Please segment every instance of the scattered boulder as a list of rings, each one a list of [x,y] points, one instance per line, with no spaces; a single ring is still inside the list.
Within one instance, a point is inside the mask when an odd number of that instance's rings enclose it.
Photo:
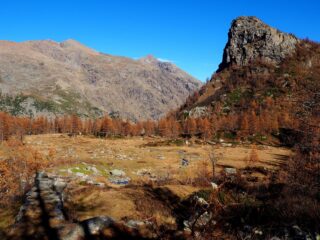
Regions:
[[[224,171],[226,175],[233,175],[237,174],[237,169],[235,168],[228,167],[224,168]]]
[[[99,187],[104,188],[105,187],[105,183],[99,182],[93,182],[94,185]]]
[[[99,172],[97,168],[94,166],[87,166],[85,169],[88,171],[90,171],[94,173],[95,174],[97,174]]]
[[[80,172],[76,172],[75,174],[77,177],[81,177],[82,178],[86,176],[85,174]]]
[[[126,175],[127,174],[123,171],[118,169],[114,169],[110,171],[110,173],[112,176],[121,177]]]
[[[234,145],[231,143],[223,143],[222,141],[221,146],[226,147],[231,147]]]
[[[127,185],[130,181],[131,179],[128,177],[112,177],[108,179],[110,180],[109,181],[114,184],[121,185]]]
[[[195,223],[195,227],[203,227],[208,224],[211,220],[212,219],[212,215],[211,212],[206,211],[198,217]]]
[[[85,232],[82,226],[78,224],[74,223],[72,224],[66,224],[62,227],[59,230],[59,239],[62,240],[80,240],[85,238]]]
[[[152,226],[152,223],[149,221],[144,221],[134,220],[130,220],[126,222],[126,225],[129,227],[137,229],[141,229],[142,227],[151,226]]]
[[[207,208],[209,205],[209,204],[205,199],[201,197],[195,196],[194,198],[196,205]]]
[[[91,235],[98,235],[104,229],[108,227],[115,222],[111,217],[102,216],[98,216],[98,217],[91,218],[83,221],[79,224],[81,225],[88,230]]]

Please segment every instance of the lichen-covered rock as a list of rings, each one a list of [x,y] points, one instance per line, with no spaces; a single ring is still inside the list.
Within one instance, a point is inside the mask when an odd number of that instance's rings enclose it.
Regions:
[[[269,26],[256,17],[239,17],[232,22],[228,35],[228,41],[224,50],[222,63],[219,66],[219,71],[223,70],[224,68],[234,64],[241,66],[250,64],[251,61],[258,60],[260,59],[273,64],[279,64],[285,57],[289,55],[295,50],[296,44],[299,40],[291,34],[287,34]]]

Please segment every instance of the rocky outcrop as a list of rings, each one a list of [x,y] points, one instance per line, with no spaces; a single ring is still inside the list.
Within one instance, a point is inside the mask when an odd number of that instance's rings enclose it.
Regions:
[[[53,175],[49,175],[43,172],[37,172],[34,185],[26,195],[25,202],[21,207],[16,219],[16,223],[12,227],[8,238],[13,240],[24,239],[74,240],[91,239],[149,239],[154,237],[152,230],[153,226],[151,222],[145,221],[128,220],[127,222],[121,221],[117,221],[108,216],[98,216],[81,221],[77,221],[70,219],[64,206],[64,190],[68,185],[68,179]]]
[[[222,63],[219,66],[218,72],[229,66],[235,64],[240,66],[247,65],[252,61],[261,59],[262,60],[274,64],[278,64],[287,56],[295,50],[296,43],[299,41],[295,36],[281,32],[278,30],[269,26],[256,17],[239,17],[232,22],[228,35],[228,41],[224,50]]]
[[[36,239],[41,239],[42,237],[50,235],[51,239],[58,239],[58,232],[56,228],[66,223],[67,218],[65,213],[63,204],[64,202],[64,198],[63,191],[67,184],[66,180],[58,177],[49,177],[46,173],[40,172],[36,176],[34,185],[26,195],[25,202],[20,208],[20,210],[16,218],[16,223],[12,230],[12,239],[22,239],[25,237],[32,236]]]

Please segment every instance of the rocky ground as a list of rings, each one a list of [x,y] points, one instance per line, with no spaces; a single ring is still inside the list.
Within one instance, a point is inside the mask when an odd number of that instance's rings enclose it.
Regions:
[[[207,202],[204,198],[194,195],[185,201],[179,201],[179,199],[174,199],[171,192],[159,191],[157,197],[160,201],[166,200],[176,219],[170,225],[159,225],[152,217],[144,220],[131,219],[127,217],[120,220],[104,215],[99,215],[82,220],[74,219],[70,213],[70,207],[66,189],[71,186],[72,179],[53,175],[42,172],[38,172],[35,177],[35,183],[31,190],[26,194],[26,198],[24,203],[20,208],[15,224],[11,227],[7,239],[50,239],[72,240],[89,239],[208,239],[207,236],[208,227],[217,228],[218,224],[212,210],[213,204]],[[240,230],[233,232],[234,235],[218,232],[215,236],[221,239],[270,239],[274,240],[283,239],[318,239],[320,235],[312,234],[305,232],[297,225],[289,226],[278,228],[276,233],[271,234],[269,230],[266,236],[266,230],[262,227],[255,227],[247,224]],[[211,192],[219,193],[219,186],[213,183]],[[156,194],[156,189],[151,190]]]
[[[25,203],[22,205],[16,218],[16,223],[12,227],[9,234],[9,239],[56,239],[67,240],[90,239],[94,237],[104,237],[121,239],[126,238],[134,239],[139,236],[145,235],[147,237],[147,233],[140,233],[141,229],[147,228],[150,223],[141,221],[130,220],[126,222],[116,222],[113,218],[106,216],[98,216],[78,222],[73,222],[69,219],[66,208],[64,207],[65,199],[64,189],[67,187],[69,179],[57,176],[49,175],[43,172],[38,172],[35,178],[35,183],[32,189],[26,195]]]
[[[35,178],[33,187],[26,195],[24,203],[15,216],[15,223],[10,227],[9,236],[13,239],[190,239],[207,239],[207,228],[214,229],[217,239],[269,239],[265,236],[275,239],[289,239],[293,236],[310,237],[314,237],[297,225],[283,226],[275,231],[244,222],[240,223],[241,228],[235,229],[227,222],[214,215],[214,210],[217,206],[215,200],[218,195],[228,201],[251,202],[251,198],[243,192],[229,192],[225,187],[223,181],[231,181],[229,185],[240,177],[252,188],[259,182],[266,182],[291,153],[288,149],[260,145],[256,149],[259,159],[252,164],[246,160],[252,151],[251,146],[222,140],[208,144],[191,140],[174,142],[159,138],[99,139],[85,136],[71,137],[56,134],[25,137],[25,143],[38,151],[51,163],[45,172],[38,172]],[[215,182],[204,182],[207,174],[212,174],[209,159],[210,150],[214,152],[218,159],[215,172],[226,179],[217,178]]]

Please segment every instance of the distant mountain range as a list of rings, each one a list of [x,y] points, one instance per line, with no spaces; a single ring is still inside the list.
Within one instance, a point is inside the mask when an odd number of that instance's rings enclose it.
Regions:
[[[0,41],[0,111],[6,111],[16,115],[38,115],[43,114],[51,116],[62,114],[75,114],[92,117],[108,114],[115,117],[127,118],[132,120],[145,119],[157,119],[170,110],[176,108],[184,102],[187,97],[201,86],[201,82],[180,69],[172,63],[160,61],[151,55],[137,60],[124,57],[114,56],[94,51],[74,40],[68,40],[60,43],[49,40],[43,41],[29,41],[20,43],[7,41]]]

